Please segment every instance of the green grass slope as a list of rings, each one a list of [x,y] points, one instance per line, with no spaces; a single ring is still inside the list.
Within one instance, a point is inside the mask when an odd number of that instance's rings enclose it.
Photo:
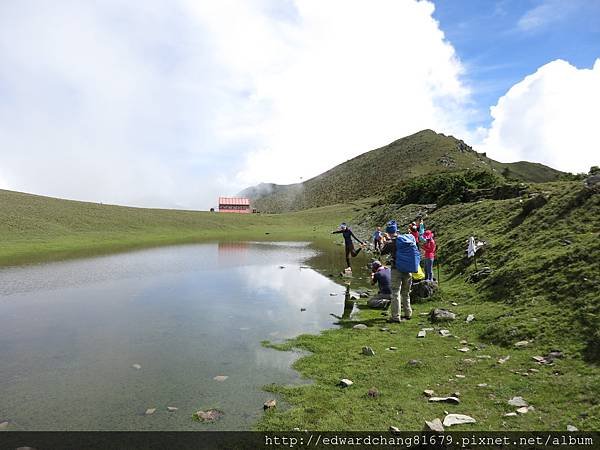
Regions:
[[[412,177],[443,172],[473,169],[485,169],[501,171],[508,169],[511,177],[521,180],[538,182],[554,180],[562,173],[540,164],[522,162],[506,164],[497,162],[475,151],[461,140],[429,130],[425,130],[395,141],[384,147],[367,152],[333,168],[326,172],[303,183],[288,185],[263,184],[246,190],[242,192],[253,200],[254,207],[264,212],[279,212],[304,209],[382,195],[381,190],[390,185]]]
[[[123,250],[147,246],[193,242],[218,239],[232,240],[264,239],[269,240],[310,239],[330,229],[339,217],[353,213],[357,206],[352,204],[325,207],[286,215],[244,214],[231,214],[189,211],[136,208],[66,200],[9,191],[0,190],[0,266],[11,265]]]

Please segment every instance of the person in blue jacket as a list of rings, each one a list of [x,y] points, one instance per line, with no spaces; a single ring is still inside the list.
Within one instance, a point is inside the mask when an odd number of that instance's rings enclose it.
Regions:
[[[355,257],[361,252],[361,246],[357,249],[354,248],[354,244],[352,239],[354,239],[362,245],[364,245],[364,242],[354,235],[351,229],[347,225],[346,223],[342,223],[337,231],[333,231],[332,234],[342,234],[344,238],[345,248],[345,256],[346,260],[347,268],[351,270],[350,256]]]

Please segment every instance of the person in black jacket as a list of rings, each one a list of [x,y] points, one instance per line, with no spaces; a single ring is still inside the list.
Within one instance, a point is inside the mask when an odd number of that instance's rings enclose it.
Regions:
[[[353,239],[354,239],[362,245],[364,245],[364,242],[354,235],[351,229],[347,225],[346,223],[342,223],[337,231],[333,231],[332,234],[342,234],[344,238],[345,246],[345,256],[346,260],[347,268],[351,270],[350,256],[355,257],[361,252],[361,246],[357,249],[354,248]]]

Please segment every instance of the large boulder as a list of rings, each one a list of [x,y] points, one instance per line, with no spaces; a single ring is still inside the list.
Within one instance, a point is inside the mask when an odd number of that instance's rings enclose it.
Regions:
[[[423,280],[418,282],[413,282],[412,285],[410,294],[412,299],[427,299],[433,296],[437,290],[438,286],[436,281],[427,280]]]

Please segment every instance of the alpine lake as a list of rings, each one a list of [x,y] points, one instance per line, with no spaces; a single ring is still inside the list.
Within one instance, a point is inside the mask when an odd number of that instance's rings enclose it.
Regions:
[[[0,269],[0,422],[8,422],[9,430],[249,430],[263,413],[263,403],[274,397],[262,389],[267,384],[307,383],[291,367],[300,352],[283,352],[264,347],[262,341],[278,342],[304,333],[316,333],[336,326],[337,316],[347,318],[356,313],[353,302],[348,300],[348,288],[338,274],[343,265],[343,248],[328,245],[327,250],[305,242],[221,242],[164,247],[88,258]],[[196,411],[213,409],[224,412],[219,421],[201,424],[191,418]],[[362,256],[354,260],[355,272],[366,262]]]

